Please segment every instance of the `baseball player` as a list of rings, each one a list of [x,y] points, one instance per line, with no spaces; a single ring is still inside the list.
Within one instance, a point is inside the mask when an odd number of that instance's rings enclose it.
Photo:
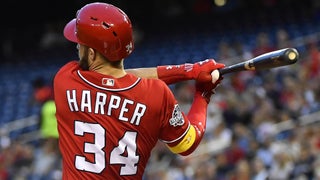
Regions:
[[[160,66],[152,68],[145,68],[124,70],[123,65],[124,59],[131,54],[134,47],[131,22],[125,13],[120,9],[110,4],[98,2],[85,5],[78,12],[75,19],[71,20],[65,27],[64,35],[68,40],[77,43],[79,61],[71,61],[64,65],[56,74],[54,78],[54,93],[59,135],[59,146],[63,163],[63,179],[142,179],[144,171],[152,150],[159,140],[166,144],[169,149],[174,153],[186,156],[193,152],[200,142],[205,131],[207,106],[213,89],[221,82],[222,78],[218,79],[215,83],[211,82],[210,72],[225,66],[210,59],[193,64],[186,64],[175,66]],[[167,84],[189,79],[196,79],[194,99],[189,112],[185,114],[181,111],[173,94]]]

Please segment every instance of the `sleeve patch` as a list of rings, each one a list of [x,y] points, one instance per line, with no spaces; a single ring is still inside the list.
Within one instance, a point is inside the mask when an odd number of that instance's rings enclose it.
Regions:
[[[185,121],[180,108],[178,104],[176,104],[172,113],[172,116],[170,120],[169,121],[170,125],[174,126],[174,127],[178,126],[182,126],[183,125]]]

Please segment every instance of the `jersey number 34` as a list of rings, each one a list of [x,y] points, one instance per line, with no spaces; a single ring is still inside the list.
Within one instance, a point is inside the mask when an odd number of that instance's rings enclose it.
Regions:
[[[106,154],[103,149],[104,149],[106,140],[106,133],[104,128],[100,124],[96,124],[79,121],[75,121],[75,134],[79,136],[84,136],[86,132],[94,135],[94,143],[84,143],[84,153],[94,154],[94,162],[90,162],[84,156],[78,155],[75,156],[75,165],[76,169],[96,173],[101,173],[105,169],[107,164],[106,159]],[[122,165],[120,171],[120,175],[133,175],[137,173],[137,164],[139,160],[139,156],[136,153],[136,142],[137,132],[126,131],[123,136],[118,142],[118,146],[113,148],[110,154],[110,165]],[[126,156],[123,155],[126,150]]]

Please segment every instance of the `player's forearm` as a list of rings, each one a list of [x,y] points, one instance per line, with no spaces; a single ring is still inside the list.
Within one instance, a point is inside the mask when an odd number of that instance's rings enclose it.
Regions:
[[[198,82],[205,83],[210,82],[212,81],[211,74],[212,71],[221,68],[225,66],[225,65],[220,63],[216,63],[214,59],[206,59],[206,60],[195,63],[194,64],[188,63],[177,65],[171,65],[157,66],[157,72],[158,78],[162,80],[167,84],[171,84],[183,81],[190,80],[195,80]]]
[[[166,83],[167,84],[172,84],[183,81],[190,80],[196,80],[200,82],[211,82],[212,79],[210,74],[213,70],[218,69],[224,67],[224,64],[214,62],[216,61],[212,59],[208,59],[203,61],[202,61],[192,64],[188,63],[177,65],[165,65],[154,67],[146,68],[126,69],[126,72],[134,74],[139,77],[148,78],[156,78],[160,79]]]
[[[136,75],[137,77],[148,78],[153,78],[157,79],[158,78],[157,69],[156,67],[152,67],[148,68],[144,68],[128,69],[124,70],[128,73],[130,73]]]
[[[194,128],[196,132],[195,134],[196,134],[195,140],[192,146],[186,151],[180,154],[184,156],[191,154],[198,146],[201,141],[203,136],[205,132],[206,127],[207,109],[208,103],[205,98],[198,93],[197,93],[194,98],[194,100],[190,109],[187,116],[191,124]]]
[[[126,69],[126,72],[129,73],[133,74],[139,77],[146,78],[153,78],[160,79],[166,83],[167,84],[171,84],[183,81],[195,79],[195,75],[192,71],[193,64],[183,64],[181,65],[166,65],[154,67],[146,68],[144,68]]]

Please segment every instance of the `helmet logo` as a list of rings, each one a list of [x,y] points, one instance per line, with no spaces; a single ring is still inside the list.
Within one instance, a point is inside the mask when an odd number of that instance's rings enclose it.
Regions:
[[[132,47],[133,48],[132,42],[131,42],[127,45],[126,46],[126,51],[129,55],[132,51]]]

